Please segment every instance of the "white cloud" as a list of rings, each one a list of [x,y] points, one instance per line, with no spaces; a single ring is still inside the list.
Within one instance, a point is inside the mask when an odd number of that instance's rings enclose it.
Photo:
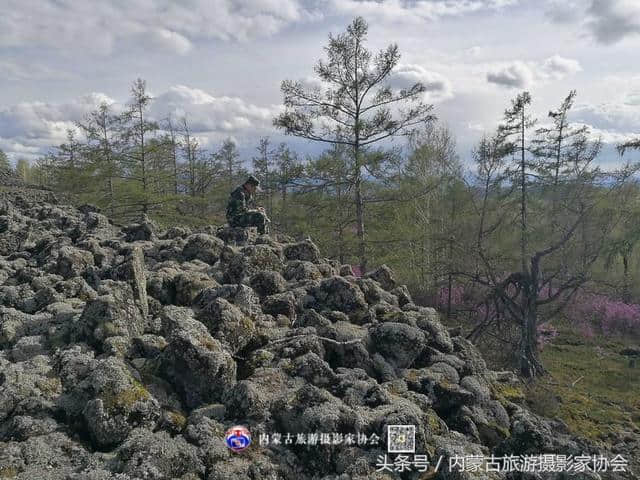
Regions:
[[[332,10],[338,13],[354,16],[361,15],[367,18],[372,18],[388,21],[399,21],[417,23],[427,20],[435,20],[442,17],[453,16],[458,16],[475,12],[496,10],[519,3],[519,0],[417,0],[413,1],[393,0],[380,1],[374,0],[329,0]]]
[[[296,0],[192,0],[183,2],[136,0],[125,2],[61,2],[54,0],[5,0],[0,18],[0,47],[42,47],[62,50],[82,48],[96,54],[110,54],[123,42],[135,47],[141,38],[144,45],[150,45],[160,50],[183,54],[189,51],[194,38],[226,40],[242,40],[253,37],[268,36],[295,22],[313,19],[318,15],[316,10],[308,9]]]
[[[491,83],[509,88],[515,88],[522,89],[530,87],[533,84],[534,74],[530,66],[521,61],[514,61],[514,62],[494,70],[487,72],[487,81]]]
[[[548,0],[547,10],[545,12],[546,16],[552,21],[556,23],[572,23],[582,18],[583,18],[585,10],[588,4],[586,0]]]
[[[637,106],[620,103],[611,103],[591,104],[585,103],[574,106],[570,119],[573,121],[590,125],[602,131],[615,132],[626,136],[630,136],[640,133],[640,110]]]
[[[181,117],[186,115],[193,132],[225,133],[252,128],[257,130],[270,127],[272,119],[278,111],[279,107],[275,106],[267,107],[261,107],[248,103],[237,97],[230,97],[226,96],[216,97],[200,89],[177,85],[154,98],[151,109],[152,115],[158,119],[166,118],[170,115],[174,117]]]
[[[627,37],[640,34],[640,3],[636,0],[549,0],[549,5],[546,13],[548,18],[555,23],[578,23],[599,43],[606,45],[612,45]]]
[[[92,93],[80,97],[70,102],[64,103],[24,102],[0,109],[0,137],[11,139],[46,139],[54,142],[65,138],[67,129],[74,128],[75,122],[82,121],[86,114],[102,102],[113,103],[113,99],[101,93]]]
[[[160,121],[171,115],[176,120],[186,115],[191,131],[201,139],[201,145],[206,145],[232,134],[248,136],[271,128],[272,118],[279,112],[280,106],[261,107],[248,103],[237,97],[222,96],[216,97],[202,90],[181,85],[176,85],[154,97],[149,112],[151,118]],[[64,103],[24,102],[0,109],[0,145],[13,158],[26,154],[32,158],[65,141],[68,129],[76,129],[75,122],[82,121],[87,114],[103,102],[109,103],[116,112],[123,110],[126,100],[117,101],[101,93],[92,93]]]
[[[636,0],[593,0],[587,12],[590,17],[587,21],[587,26],[594,37],[600,43],[609,45],[617,42],[628,36],[640,34],[640,3]]]
[[[191,49],[192,45],[189,39],[179,33],[162,28],[147,33],[145,38],[148,39],[149,44],[164,50],[172,51],[181,55],[188,53]]]
[[[403,88],[409,88],[419,82],[423,83],[426,88],[426,99],[430,101],[436,101],[451,98],[453,94],[451,83],[447,78],[438,73],[429,71],[420,65],[410,64],[401,64],[396,67],[390,77],[390,85],[394,88],[402,89]]]
[[[70,75],[64,72],[49,68],[45,66],[23,61],[18,62],[10,60],[0,60],[0,72],[2,72],[2,76],[5,81],[14,81],[18,82],[32,80],[68,79]]]
[[[529,88],[535,83],[546,82],[552,80],[559,80],[567,76],[583,70],[577,60],[562,57],[557,54],[541,62],[526,62],[518,60],[510,63],[499,65],[489,70],[487,74],[487,81],[503,87],[523,89]]]
[[[556,54],[543,62],[541,66],[541,72],[544,76],[545,74],[554,79],[560,79],[572,74],[582,71],[582,68],[577,60],[562,57]]]

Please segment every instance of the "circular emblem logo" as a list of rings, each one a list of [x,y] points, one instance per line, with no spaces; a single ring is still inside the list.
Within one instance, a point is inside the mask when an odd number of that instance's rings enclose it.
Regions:
[[[246,427],[242,426],[233,426],[226,431],[225,442],[229,449],[235,452],[240,452],[246,449],[250,445],[251,441],[251,435],[249,431]]]

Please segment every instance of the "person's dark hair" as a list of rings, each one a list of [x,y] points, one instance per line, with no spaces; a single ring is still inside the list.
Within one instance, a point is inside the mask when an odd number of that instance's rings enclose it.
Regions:
[[[257,187],[258,185],[259,187],[259,181],[255,176],[251,175],[245,180],[245,184],[251,184]]]

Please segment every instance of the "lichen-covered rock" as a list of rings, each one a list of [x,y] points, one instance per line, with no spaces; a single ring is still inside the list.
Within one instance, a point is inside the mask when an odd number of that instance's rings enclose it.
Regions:
[[[161,370],[164,377],[173,384],[180,394],[185,405],[190,408],[194,408],[204,404],[221,400],[224,392],[235,384],[236,370],[236,364],[231,355],[218,340],[212,338],[205,326],[193,318],[191,309],[176,307],[165,307],[162,320],[168,343],[161,356]]]
[[[166,432],[162,431],[155,432],[141,427],[131,432],[127,440],[116,450],[117,471],[135,478],[153,479],[158,480],[171,478],[182,479],[190,478],[197,479],[202,478],[205,472],[205,466],[199,457],[197,448],[190,444],[180,435],[172,437]]]
[[[243,349],[252,341],[256,334],[255,327],[251,319],[246,316],[240,309],[223,298],[216,298],[202,309],[199,313],[198,318],[209,330],[213,337],[225,343],[234,354]]]
[[[154,224],[147,215],[143,215],[140,222],[129,225],[123,228],[123,230],[127,242],[144,241],[151,241],[155,239],[155,232],[156,228]]]
[[[326,309],[339,311],[351,316],[364,313],[367,309],[367,304],[364,295],[358,286],[349,282],[343,278],[338,276],[334,276],[322,281],[319,287],[313,288],[312,292],[318,303],[323,305]]]
[[[393,290],[396,285],[396,281],[394,277],[393,273],[390,268],[386,265],[382,265],[375,270],[371,272],[366,273],[365,276],[366,278],[370,278],[378,282],[385,290],[389,291]]]
[[[124,263],[118,266],[115,270],[114,275],[114,279],[128,281],[132,287],[133,292],[136,302],[139,306],[144,317],[149,314],[149,309],[148,305],[144,255],[140,247],[135,247],[130,250]]]
[[[284,278],[288,280],[295,280],[299,281],[312,280],[320,280],[323,276],[317,266],[311,262],[305,261],[300,261],[296,260],[287,262],[284,271]]]
[[[231,255],[228,259],[224,278],[226,283],[243,283],[256,273],[269,270],[278,272],[282,271],[283,267],[281,257],[281,253],[269,245],[259,244],[242,248],[240,252]]]
[[[160,238],[167,239],[184,238],[188,237],[191,233],[190,229],[186,227],[177,226],[173,226],[168,229],[165,232]]]
[[[283,250],[284,257],[288,260],[295,260],[308,261],[314,263],[318,263],[320,258],[320,252],[318,248],[311,240],[307,239],[307,240],[285,246]]]
[[[362,421],[354,410],[326,391],[310,384],[306,384],[295,391],[292,395],[279,399],[274,405],[272,413],[280,430],[293,433],[323,431],[329,432],[356,431],[358,424]]]
[[[65,279],[81,275],[87,267],[94,265],[94,259],[91,252],[69,246],[65,246],[60,249],[57,259],[57,268],[56,272],[63,276]]]
[[[257,239],[257,232],[255,228],[247,227],[249,228],[239,227],[230,227],[228,226],[217,229],[216,236],[221,239],[224,243],[228,243],[238,245],[244,245]]]
[[[199,272],[185,272],[177,275],[173,278],[173,283],[175,290],[175,297],[174,301],[176,305],[188,306],[192,304],[198,295],[205,289],[218,287],[219,285],[216,281],[210,278],[207,274]]]
[[[284,291],[286,287],[286,281],[279,272],[269,271],[257,272],[252,276],[249,283],[254,290],[261,296],[265,296],[280,293]]]
[[[37,355],[43,354],[47,352],[44,336],[40,335],[34,336],[26,336],[19,339],[10,352],[12,358],[14,362],[21,362]]]
[[[438,315],[434,308],[421,307],[419,313],[416,317],[416,326],[429,333],[432,345],[442,351],[448,353],[452,352],[454,347],[450,336],[447,330],[439,320]]]
[[[426,346],[426,342],[424,333],[418,329],[405,324],[390,322],[386,322],[372,327],[369,332],[371,339],[371,347],[374,351],[378,352],[389,362],[394,366],[398,368],[406,368],[410,366]]]
[[[569,434],[566,425],[534,415],[519,404],[524,394],[506,383],[514,376],[490,372],[477,349],[456,330],[444,328],[436,311],[416,304],[405,285],[399,285],[386,265],[357,278],[351,267],[323,257],[311,240],[297,241],[281,234],[254,236],[252,227],[236,233],[209,225],[196,230],[175,226],[156,238],[154,225],[148,217],[120,230],[93,206],[67,207],[49,194],[1,191],[0,196],[0,477],[27,480],[140,480],[145,479],[216,480],[241,478],[291,480],[421,480],[421,472],[377,472],[373,466],[386,451],[387,427],[394,424],[416,425],[416,451],[446,462],[455,455],[579,454],[602,450]],[[378,435],[378,445],[334,445],[258,444],[261,433],[330,433]],[[246,425],[253,435],[253,445],[241,455],[231,452],[224,443],[225,431],[233,425]],[[444,468],[437,475],[438,480],[513,479],[502,473],[459,472]],[[621,435],[617,449],[631,455],[636,444]]]
[[[84,425],[96,447],[105,448],[121,443],[132,429],[139,426],[154,427],[159,417],[159,404],[142,384],[132,376],[126,365],[118,358],[110,357],[103,360],[97,360],[92,366],[91,373],[70,391],[65,402],[65,411],[71,418],[80,415]]]
[[[106,338],[114,336],[120,336],[128,338],[132,338],[143,334],[146,326],[146,322],[136,304],[131,287],[123,282],[108,281],[103,284],[104,291],[108,289],[111,293],[102,295],[87,303],[73,336],[80,340],[85,340],[96,345],[101,345]]]
[[[219,260],[225,243],[220,239],[211,235],[201,233],[197,233],[189,236],[185,245],[182,253],[186,260],[190,260],[197,259],[212,265]]]
[[[265,298],[262,303],[263,309],[264,312],[272,315],[284,315],[292,321],[296,319],[296,300],[294,295],[290,292],[286,292],[286,293],[271,295]]]

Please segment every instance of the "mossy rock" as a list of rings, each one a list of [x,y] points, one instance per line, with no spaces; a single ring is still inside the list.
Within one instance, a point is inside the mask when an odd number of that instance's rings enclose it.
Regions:
[[[524,392],[520,386],[509,384],[496,382],[491,384],[491,390],[496,399],[502,402],[508,401],[509,402],[519,403],[523,402],[526,396]]]
[[[17,477],[18,471],[16,467],[3,467],[1,468],[0,469],[0,478],[7,479],[13,478]]]
[[[446,429],[442,426],[442,421],[434,410],[429,410],[425,412],[427,418],[429,429],[432,433],[436,435],[440,435],[446,433]]]
[[[150,397],[150,393],[145,389],[143,385],[135,380],[133,380],[133,387],[117,393],[113,392],[106,394],[103,399],[105,406],[108,410],[119,409],[130,410],[134,404],[140,401],[148,400]]]

